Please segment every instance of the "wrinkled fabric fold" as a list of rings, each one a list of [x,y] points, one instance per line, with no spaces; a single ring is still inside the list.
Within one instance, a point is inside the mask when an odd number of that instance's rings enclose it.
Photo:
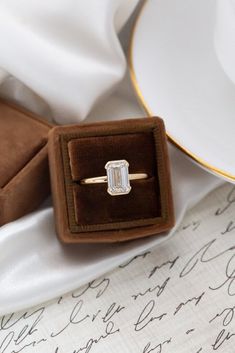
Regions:
[[[7,95],[17,100],[14,90],[15,82],[21,82],[23,91],[29,88],[47,104],[55,121],[59,123],[73,123],[83,120],[95,103],[123,78],[126,66],[124,55],[117,34],[121,27],[125,23],[138,0],[130,0],[127,5],[124,1],[116,0],[90,0],[83,2],[59,0],[61,1],[39,2],[25,0],[20,3],[14,1],[2,1],[0,5],[0,67],[14,79],[11,83],[11,89]]]

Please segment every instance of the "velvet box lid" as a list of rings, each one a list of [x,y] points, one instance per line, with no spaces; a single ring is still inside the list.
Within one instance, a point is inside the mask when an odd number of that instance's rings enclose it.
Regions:
[[[0,196],[0,225],[14,220],[28,213],[37,207],[49,193],[50,187],[47,148],[48,133],[52,126],[45,121],[40,119],[33,114],[10,103],[0,100]]]
[[[174,223],[174,218],[169,165],[165,131],[162,119],[158,118],[144,118],[107,122],[103,122],[86,125],[59,126],[52,129],[49,135],[49,156],[51,180],[57,234],[62,241],[66,243],[93,242],[115,242],[144,237],[164,232],[172,227]],[[129,164],[129,173],[145,173],[149,176],[141,180],[131,180],[131,191],[127,195],[111,196],[107,191],[107,184],[90,184],[84,185],[81,181],[85,178],[92,178],[106,174],[105,167],[107,161],[126,160]]]

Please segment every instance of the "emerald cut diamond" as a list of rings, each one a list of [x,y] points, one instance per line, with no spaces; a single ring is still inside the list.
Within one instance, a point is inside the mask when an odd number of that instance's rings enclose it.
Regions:
[[[108,193],[113,196],[127,194],[130,192],[131,188],[129,178],[129,169],[128,171],[129,163],[125,160],[117,160],[115,161],[110,161],[106,163],[105,168],[107,173]]]

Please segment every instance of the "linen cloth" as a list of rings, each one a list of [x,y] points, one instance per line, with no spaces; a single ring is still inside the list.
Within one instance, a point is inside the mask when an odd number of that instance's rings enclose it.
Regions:
[[[34,0],[1,0],[0,5],[0,95],[15,101],[33,111],[60,124],[64,124],[126,118],[143,116],[144,114],[135,97],[128,75],[126,58],[124,54],[131,26],[131,22],[124,26],[137,4],[138,0],[89,0],[85,2],[72,0],[52,0],[48,2],[41,2]],[[53,298],[78,287],[83,284],[112,269],[133,256],[168,239],[172,235],[187,209],[193,205],[221,183],[220,179],[201,169],[173,147],[169,146],[172,171],[173,192],[177,225],[167,236],[155,237],[121,244],[65,246],[59,243],[56,237],[54,227],[53,210],[49,201],[37,211],[5,226],[0,229],[0,315],[32,306]]]

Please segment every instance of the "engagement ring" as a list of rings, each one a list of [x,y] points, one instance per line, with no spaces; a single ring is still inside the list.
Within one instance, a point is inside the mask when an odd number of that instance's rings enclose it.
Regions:
[[[125,160],[113,160],[115,161],[110,161],[106,163],[105,167],[107,175],[105,176],[101,176],[89,178],[82,179],[79,183],[84,184],[107,183],[108,185],[107,191],[110,195],[115,196],[127,194],[131,191],[130,180],[136,180],[145,179],[149,176],[145,173],[139,173],[129,174],[129,163]]]

